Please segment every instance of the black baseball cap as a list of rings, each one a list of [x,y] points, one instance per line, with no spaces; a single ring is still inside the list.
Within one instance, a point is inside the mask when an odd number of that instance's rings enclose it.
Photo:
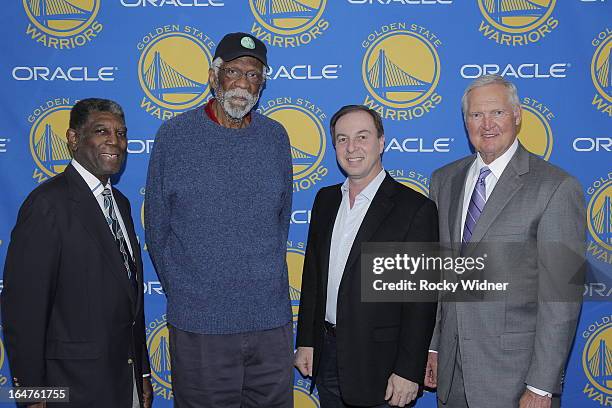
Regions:
[[[225,35],[216,48],[213,60],[219,57],[224,61],[229,61],[244,56],[250,56],[257,59],[267,66],[267,50],[265,44],[260,40],[249,34],[241,32],[236,32]]]

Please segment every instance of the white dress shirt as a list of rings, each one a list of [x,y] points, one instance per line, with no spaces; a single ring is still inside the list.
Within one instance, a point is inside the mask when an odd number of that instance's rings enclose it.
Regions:
[[[74,159],[70,162],[85,181],[96,199],[104,216],[107,216],[104,209],[103,197],[102,192],[107,187],[111,192],[111,197],[117,218],[129,251],[133,260],[133,252],[130,240],[125,227],[122,217],[112,193],[111,183],[109,178],[106,185],[102,185],[101,181],[87,170]],[[140,406],[139,403],[136,389],[135,378],[134,379],[134,387],[133,406],[136,407]],[[150,374],[143,374],[142,378],[150,377]],[[112,230],[110,224],[108,228]]]
[[[133,252],[129,238],[126,229],[116,202],[112,193],[110,177],[105,187],[101,182],[101,181],[81,165],[74,159],[70,162],[73,166],[86,182],[97,201],[103,214],[107,216],[104,209],[103,197],[102,192],[107,187],[111,192],[111,196],[117,218],[131,256],[133,257]]]
[[[499,157],[489,164],[485,164],[481,157],[480,153],[477,153],[477,158],[470,167],[466,176],[464,193],[463,198],[463,206],[461,224],[461,236],[462,238],[468,208],[472,194],[480,173],[480,170],[484,167],[488,167],[491,171],[485,179],[486,193],[485,201],[489,198],[503,172],[518,148],[518,141],[516,138],[512,145]]]
[[[489,164],[485,164],[479,152],[476,159],[468,171],[465,183],[465,188],[463,198],[463,207],[461,225],[461,236],[463,236],[463,231],[468,208],[472,193],[478,179],[481,169],[486,166],[492,171],[485,179],[486,193],[485,199],[488,200],[498,181],[508,164],[518,149],[518,141],[516,138],[512,145],[499,157]],[[527,389],[539,395],[551,397],[553,395],[546,391],[535,388],[531,386],[527,385]]]
[[[341,187],[342,199],[334,224],[330,248],[326,311],[326,321],[335,325],[337,323],[336,318],[338,291],[349,254],[353,245],[354,240],[371,203],[386,175],[384,168],[355,198],[354,204],[352,208],[350,206],[349,191],[349,179],[347,178]]]

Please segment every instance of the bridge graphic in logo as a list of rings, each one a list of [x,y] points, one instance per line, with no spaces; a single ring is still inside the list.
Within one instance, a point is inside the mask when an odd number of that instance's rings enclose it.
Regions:
[[[299,306],[299,302],[301,293],[299,289],[292,286],[290,286],[289,291],[292,308],[294,311],[293,313],[294,317],[294,321],[297,317],[297,313]]]
[[[595,76],[597,81],[602,89],[608,96],[612,96],[612,72],[610,69],[610,55],[612,55],[612,46],[608,46],[607,54],[605,56],[599,64],[596,63],[595,72]]]
[[[154,56],[150,64],[145,69],[143,73],[142,72],[145,85],[154,96],[169,103],[171,98],[166,99],[166,95],[177,94],[190,94],[196,97],[202,95],[206,90],[208,84],[195,81],[182,74],[163,59],[159,51],[155,51]]]
[[[70,152],[65,137],[60,136],[54,132],[51,125],[47,123],[44,128],[41,135],[34,144],[34,151],[41,162],[46,168],[55,169],[55,166],[67,166],[71,158]]]
[[[420,94],[427,92],[431,86],[431,83],[418,79],[412,75],[403,70],[390,59],[386,55],[385,50],[381,48],[378,53],[378,56],[371,67],[367,72],[367,79],[374,90],[382,97],[388,98],[388,92],[416,92]]]
[[[590,221],[592,229],[596,236],[608,249],[612,250],[612,202],[611,197],[604,189],[602,196],[598,199],[594,199],[591,213]]]
[[[291,146],[292,165],[297,166],[312,166],[318,159],[318,157],[314,155],[308,153],[293,146]]]
[[[72,31],[80,27],[85,25],[94,17],[97,12],[98,5],[97,1],[54,0],[24,0],[24,4],[31,17],[43,27],[59,33]]]
[[[161,338],[157,347],[151,354],[150,362],[157,375],[163,378],[165,381],[170,382],[171,376],[171,367],[169,350],[169,346],[166,337],[161,337]]]
[[[150,363],[152,370],[152,374],[154,378],[158,383],[167,388],[170,389],[172,380],[171,373],[171,362],[168,339],[169,335],[167,326],[165,323],[157,326],[150,335],[148,341],[148,347],[150,354]]]
[[[598,343],[590,358],[587,361],[587,368],[593,379],[600,385],[607,388],[612,388],[612,348],[608,347],[605,339],[599,339]]]
[[[49,110],[44,114],[40,116],[32,126],[30,130],[29,141],[30,152],[38,168],[47,176],[52,177],[62,172],[69,163],[71,159],[71,154],[64,134],[66,125],[69,121],[71,105],[58,105]]]
[[[533,24],[548,17],[554,8],[555,0],[480,0],[482,12],[487,15],[488,19],[492,22],[509,29],[531,29]]]
[[[258,23],[271,32],[278,35],[293,35],[306,32],[312,27],[319,22],[325,9],[327,0],[249,0],[249,4],[252,12]],[[317,36],[307,38],[307,39],[297,44],[308,43]]]
[[[548,8],[529,0],[485,0],[484,3],[486,9],[491,17],[499,23],[503,23],[503,19],[506,17],[532,17],[541,18],[546,12]]]
[[[273,26],[280,25],[282,19],[297,19],[304,20],[303,23],[306,23],[315,17],[319,11],[318,9],[311,7],[296,0],[255,0],[255,8],[265,22]]]
[[[589,338],[583,350],[582,363],[584,371],[590,383],[601,391],[609,395],[612,394],[612,323],[608,323],[598,328]]]

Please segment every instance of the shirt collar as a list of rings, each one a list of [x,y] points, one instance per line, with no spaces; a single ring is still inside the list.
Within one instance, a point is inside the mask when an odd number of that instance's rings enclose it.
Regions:
[[[518,138],[515,139],[511,146],[499,157],[489,164],[485,164],[481,157],[480,153],[477,154],[476,165],[476,173],[477,175],[484,166],[488,167],[496,178],[499,179],[508,164],[514,155],[518,148]]]
[[[106,186],[103,185],[99,179],[92,174],[80,164],[78,162],[76,159],[72,159],[71,163],[87,184],[94,196],[101,194],[105,187],[110,189],[111,189],[111,185],[110,176],[107,182]]]
[[[384,167],[373,180],[357,195],[357,197],[362,196],[371,201],[372,201],[384,179],[386,177],[386,173]],[[342,194],[348,193],[349,189],[349,179],[347,178],[341,187]]]

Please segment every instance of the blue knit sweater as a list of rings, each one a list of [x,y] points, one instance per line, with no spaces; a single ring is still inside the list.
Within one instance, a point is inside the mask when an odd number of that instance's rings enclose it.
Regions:
[[[277,122],[253,111],[250,126],[243,129],[229,129],[212,122],[201,107],[166,121],[159,129],[149,164],[145,205],[146,240],[148,249],[167,297],[167,318],[169,323],[182,330],[205,334],[229,334],[279,327],[291,321],[291,316],[286,259],[286,248],[292,197],[292,168],[289,139],[284,128]]]

